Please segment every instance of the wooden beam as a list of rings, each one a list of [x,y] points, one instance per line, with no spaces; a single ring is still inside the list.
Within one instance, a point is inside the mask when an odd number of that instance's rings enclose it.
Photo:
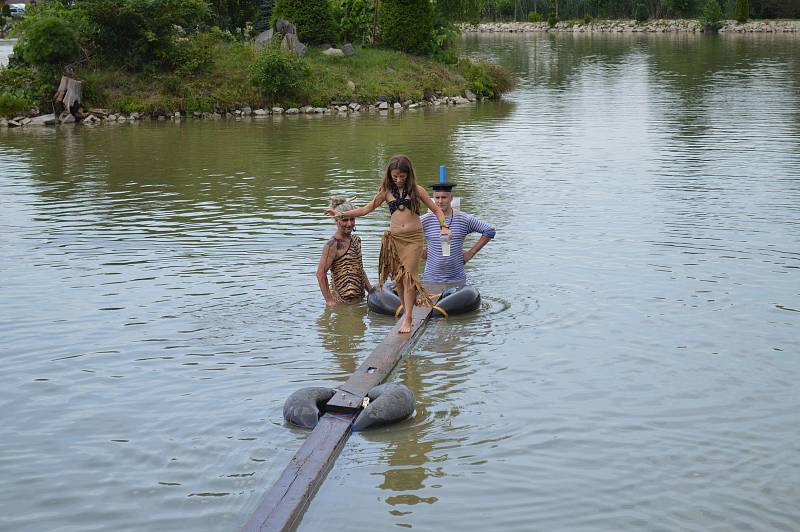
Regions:
[[[268,492],[243,528],[247,532],[288,531],[294,528],[327,474],[351,432],[352,422],[361,407],[362,400],[371,388],[381,383],[390,373],[404,354],[408,352],[421,332],[431,313],[431,307],[414,307],[412,317],[412,328],[410,333],[399,334],[402,318],[347,381],[337,389],[337,393],[328,403],[328,411],[337,412],[325,414]]]
[[[293,529],[335,460],[351,432],[353,415],[336,416],[325,414],[262,500],[257,509],[243,528],[245,532],[270,531],[284,531]]]
[[[411,332],[402,334],[398,332],[402,324],[402,318],[377,347],[343,385],[339,386],[336,394],[327,404],[329,411],[340,412],[354,412],[360,409],[362,401],[371,388],[380,384],[385,379],[405,353],[409,350],[431,313],[431,307],[413,307]]]

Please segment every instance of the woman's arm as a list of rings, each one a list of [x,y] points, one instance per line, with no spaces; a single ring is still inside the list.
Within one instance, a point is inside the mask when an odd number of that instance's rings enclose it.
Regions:
[[[430,197],[425,189],[417,184],[417,193],[421,200],[434,214],[439,221],[440,227],[440,234],[452,237],[450,230],[446,223],[446,218],[443,212]]]
[[[381,189],[369,203],[361,207],[347,211],[342,212],[337,214],[333,209],[326,209],[325,214],[329,216],[340,218],[353,218],[363,216],[373,211],[382,204],[385,199],[385,192]]]

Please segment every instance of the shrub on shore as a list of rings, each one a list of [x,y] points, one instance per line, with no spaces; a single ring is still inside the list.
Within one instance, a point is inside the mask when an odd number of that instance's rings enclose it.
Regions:
[[[45,16],[34,19],[28,26],[26,31],[15,48],[15,53],[19,53],[24,61],[41,69],[49,69],[60,70],[62,66],[78,58],[80,50],[78,33],[69,26],[68,22],[63,19],[52,16]]]
[[[176,40],[183,33],[195,31],[203,26],[210,15],[209,4],[204,0],[83,0],[77,4],[76,10],[86,22],[84,36],[95,57],[131,70],[138,70],[146,66],[165,68],[174,66],[176,61],[175,46]]]
[[[717,0],[706,0],[703,6],[701,15],[699,19],[705,30],[708,31],[717,32],[722,26],[723,13],[719,3]]]
[[[749,15],[749,0],[736,0],[735,13],[735,20],[740,23],[744,23],[748,21]]]
[[[287,20],[296,26],[298,37],[302,43],[310,44],[335,43],[337,30],[335,26],[332,8],[328,0],[277,0],[274,6],[272,16],[273,22],[279,19]]]
[[[374,6],[373,2],[366,0],[336,0],[333,4],[333,11],[335,20],[339,27],[341,37],[343,42],[358,43],[363,43],[367,42],[371,32],[374,14]]]
[[[635,19],[638,23],[642,23],[646,22],[649,18],[649,14],[647,8],[643,3],[639,3],[636,8],[635,13]]]
[[[384,0],[379,11],[379,41],[382,46],[396,50],[422,56],[431,53],[434,38],[433,17],[433,10],[429,0]]]
[[[298,96],[306,87],[309,71],[307,64],[300,58],[283,52],[277,43],[264,48],[257,58],[251,69],[251,82],[271,104],[278,98],[289,98]]]

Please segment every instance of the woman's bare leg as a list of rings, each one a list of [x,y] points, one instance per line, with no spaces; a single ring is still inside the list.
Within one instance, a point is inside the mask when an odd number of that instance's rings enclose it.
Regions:
[[[414,306],[416,301],[416,291],[413,283],[409,281],[407,282],[398,281],[398,291],[401,295],[404,308],[403,323],[398,332],[401,333],[409,333],[411,330]]]

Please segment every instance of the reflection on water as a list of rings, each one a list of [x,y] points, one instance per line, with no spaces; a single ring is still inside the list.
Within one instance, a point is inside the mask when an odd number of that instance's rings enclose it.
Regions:
[[[288,117],[224,122],[140,123],[0,131],[0,321],[5,379],[0,399],[5,414],[0,440],[3,526],[15,530],[229,530],[241,526],[307,434],[282,423],[281,403],[296,388],[342,382],[392,327],[394,319],[367,314],[365,303],[326,309],[313,274],[332,226],[321,214],[331,194],[355,195],[361,203],[375,195],[386,160],[398,151],[411,156],[423,185],[435,180],[440,163],[457,182],[462,207],[496,225],[499,235],[466,268],[483,293],[482,310],[474,315],[433,322],[392,376],[417,394],[417,413],[404,423],[352,436],[300,525],[300,529],[413,527],[428,530],[793,529],[798,521],[800,440],[797,396],[800,300],[800,67],[796,36],[594,35],[492,35],[464,37],[465,53],[492,57],[510,66],[522,82],[506,101],[467,108],[352,117]],[[358,221],[367,273],[375,279],[379,242],[389,214],[384,208]]]

